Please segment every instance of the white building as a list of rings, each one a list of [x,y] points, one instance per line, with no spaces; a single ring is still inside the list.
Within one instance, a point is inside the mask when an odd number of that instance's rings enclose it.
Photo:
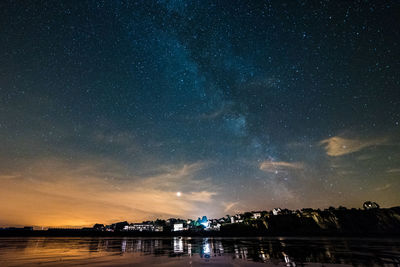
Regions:
[[[275,208],[272,210],[273,214],[273,215],[277,215],[281,213],[281,209],[279,208]]]
[[[162,232],[164,227],[151,224],[132,224],[124,227],[124,230],[127,231],[141,231],[139,232],[145,231],[158,232]]]
[[[221,226],[221,224],[217,222],[217,223],[210,224],[210,227],[208,227],[212,230],[214,230],[219,231]]]
[[[253,211],[252,216],[254,219],[258,219],[261,218],[261,212],[254,212]]]
[[[240,214],[236,214],[236,215],[231,217],[230,220],[231,218],[231,223],[243,223],[243,220]]]
[[[185,229],[183,223],[176,223],[175,222],[173,231],[183,231],[188,229],[186,227]]]

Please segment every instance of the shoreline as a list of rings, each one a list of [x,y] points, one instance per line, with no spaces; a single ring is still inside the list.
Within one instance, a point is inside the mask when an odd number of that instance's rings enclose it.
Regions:
[[[0,230],[0,237],[69,237],[83,237],[106,238],[123,238],[127,237],[148,238],[196,237],[207,238],[219,237],[226,238],[288,238],[286,237],[295,238],[336,238],[395,238],[400,238],[400,233],[366,233],[362,234],[358,233],[320,233],[316,234],[306,233],[263,233],[259,232],[249,233],[225,233],[206,231],[208,232],[183,232],[163,233],[141,232],[105,232],[78,230],[57,231],[39,230],[28,231],[20,230]]]

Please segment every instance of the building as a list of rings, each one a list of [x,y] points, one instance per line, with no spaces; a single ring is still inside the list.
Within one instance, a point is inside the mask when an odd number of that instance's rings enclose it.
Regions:
[[[204,215],[201,219],[199,218],[198,217],[197,223],[200,225],[205,229],[209,229],[210,225],[210,223],[207,217],[205,216]]]
[[[164,227],[151,224],[144,224],[134,223],[136,224],[131,224],[124,227],[123,230],[126,231],[138,231],[143,232],[141,231],[154,232],[162,232]]]
[[[173,231],[182,231],[187,230],[187,227],[185,228],[183,223],[175,223],[173,229]]]
[[[221,224],[218,219],[213,219],[209,220],[209,228],[210,230],[219,231],[221,226]]]
[[[261,212],[252,212],[252,218],[257,219],[261,218],[262,215]]]
[[[363,207],[363,208],[367,210],[372,209],[379,209],[380,206],[375,202],[368,201],[364,202]]]
[[[281,213],[281,209],[279,208],[274,208],[272,211],[273,215],[277,215]]]
[[[237,214],[231,217],[230,218],[231,223],[243,223],[243,219],[241,215],[242,214]]]

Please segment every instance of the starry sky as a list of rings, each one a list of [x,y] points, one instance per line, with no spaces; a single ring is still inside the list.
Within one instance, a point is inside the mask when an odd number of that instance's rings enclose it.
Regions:
[[[275,207],[294,209],[336,206],[359,207],[368,199],[385,207],[400,205],[400,53],[400,1],[302,1],[234,0],[224,1],[192,0],[100,1],[3,1],[0,6],[0,225],[81,226],[127,220],[132,222],[158,218],[196,218],[200,216],[217,217],[252,210],[269,210]]]

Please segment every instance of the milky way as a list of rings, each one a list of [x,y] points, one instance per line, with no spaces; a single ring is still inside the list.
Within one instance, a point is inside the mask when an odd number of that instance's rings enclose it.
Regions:
[[[400,173],[400,27],[398,22],[400,3],[396,1],[223,1],[146,0],[142,1],[0,1],[0,225],[89,225],[96,222],[137,221],[156,218],[209,216],[216,217],[248,210],[267,210],[276,207],[296,209],[305,207],[322,208],[340,205],[359,208],[365,200],[375,201],[384,207],[399,205]]]

